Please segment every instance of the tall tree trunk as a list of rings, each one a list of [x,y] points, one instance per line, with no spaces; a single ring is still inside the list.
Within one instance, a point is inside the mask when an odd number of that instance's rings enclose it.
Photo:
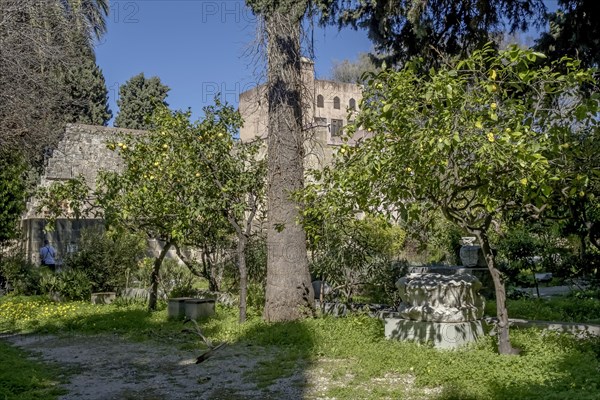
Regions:
[[[238,267],[240,275],[240,292],[239,315],[239,322],[242,323],[246,321],[247,299],[247,294],[248,278],[246,262],[246,248],[248,240],[247,236],[243,234],[238,235],[237,253],[238,263]]]
[[[172,244],[171,242],[166,242],[159,255],[155,260],[153,268],[151,275],[151,289],[149,297],[149,301],[148,308],[150,312],[156,310],[157,301],[158,295],[158,290],[159,276],[160,268],[164,259]]]
[[[475,230],[473,233],[479,241],[490,273],[494,283],[496,299],[498,324],[498,348],[500,354],[517,354],[518,350],[512,347],[509,337],[509,326],[508,315],[506,305],[506,293],[503,281],[499,271],[496,267],[495,258],[490,246],[489,239],[485,230]]]
[[[273,10],[265,15],[265,25],[267,33],[268,71],[267,93],[268,101],[268,185],[267,200],[268,217],[267,240],[268,245],[267,266],[266,301],[263,318],[268,321],[281,321],[298,319],[314,308],[314,296],[309,274],[305,232],[298,222],[299,214],[298,210],[299,206],[291,197],[293,192],[303,187],[304,142],[302,129],[300,35],[301,23],[307,3],[302,0],[295,1],[283,1]]]

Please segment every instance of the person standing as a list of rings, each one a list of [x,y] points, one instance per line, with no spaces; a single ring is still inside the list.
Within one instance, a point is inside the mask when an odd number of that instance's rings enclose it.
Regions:
[[[56,268],[56,263],[55,259],[56,255],[56,251],[53,246],[49,244],[49,242],[46,238],[44,241],[44,247],[40,248],[41,266],[48,266],[54,273]]]

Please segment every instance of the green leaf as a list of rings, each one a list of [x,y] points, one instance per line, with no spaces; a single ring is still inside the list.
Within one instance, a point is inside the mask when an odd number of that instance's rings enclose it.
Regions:
[[[552,192],[552,188],[550,186],[544,185],[541,188],[541,190],[544,195],[544,196],[548,197],[550,196]]]

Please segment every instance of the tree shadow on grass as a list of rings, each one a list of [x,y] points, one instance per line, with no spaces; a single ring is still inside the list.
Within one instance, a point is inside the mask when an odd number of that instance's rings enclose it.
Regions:
[[[227,346],[215,351],[209,359],[197,365],[193,364],[194,359],[209,349],[200,337],[193,332],[193,323],[184,324],[182,320],[168,320],[164,312],[150,313],[140,308],[97,306],[93,312],[53,319],[45,318],[40,323],[28,325],[26,331],[32,335],[57,335],[61,337],[73,335],[90,335],[90,346],[106,345],[106,339],[115,336],[134,341],[149,340],[149,346],[155,343],[173,348],[173,354],[181,355],[180,364],[167,366],[177,375],[185,368],[199,393],[189,393],[190,398],[223,399],[257,399],[304,398],[306,386],[305,370],[310,364],[310,351],[314,345],[312,334],[301,322],[267,324],[255,317],[245,324],[238,324],[236,311],[219,307],[215,316],[198,320],[198,325],[204,334],[215,344],[227,340]],[[190,328],[191,333],[181,332],[185,328]],[[131,360],[139,356],[132,352]],[[236,332],[228,335],[228,329]],[[125,358],[123,362],[128,364],[129,360]],[[165,360],[157,359],[159,364]]]
[[[302,321],[270,323],[255,319],[249,322],[242,328],[243,332],[235,342],[229,344],[230,348],[243,351],[251,357],[246,359],[248,363],[242,377],[261,393],[255,396],[258,399],[305,398],[310,388],[308,372],[312,363],[312,351],[315,346],[314,333],[310,331]],[[239,393],[235,396],[224,396],[227,392],[228,388],[217,388],[208,398],[256,398],[250,392],[245,394]],[[206,328],[206,334],[211,335],[211,325]]]

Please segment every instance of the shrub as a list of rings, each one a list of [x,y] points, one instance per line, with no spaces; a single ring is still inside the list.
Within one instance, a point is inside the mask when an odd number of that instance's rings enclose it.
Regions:
[[[378,300],[391,301],[387,295],[393,288],[396,276],[396,270],[393,264],[393,260],[397,259],[404,245],[406,237],[405,231],[398,226],[390,224],[382,218],[367,215],[362,221],[353,218],[334,221],[323,221],[319,234],[312,236],[310,267],[313,276],[327,282],[333,287],[338,289],[347,302],[361,290],[376,289]]]
[[[82,231],[82,233],[77,252],[68,255],[65,260],[65,266],[71,269],[84,272],[87,276],[91,283],[91,290],[95,292],[100,291],[114,291],[126,285],[128,273],[136,268],[139,260],[143,255],[146,248],[146,243],[141,236],[112,230],[106,231],[96,228],[91,228]]]
[[[16,253],[0,259],[0,276],[6,281],[5,286],[15,294],[20,295],[31,295],[40,293],[40,267],[26,260],[22,253]]]
[[[84,271],[68,269],[65,269],[55,274],[48,271],[42,274],[40,282],[40,288],[43,293],[50,294],[57,294],[62,298],[66,300],[79,300],[90,299],[92,284]]]

